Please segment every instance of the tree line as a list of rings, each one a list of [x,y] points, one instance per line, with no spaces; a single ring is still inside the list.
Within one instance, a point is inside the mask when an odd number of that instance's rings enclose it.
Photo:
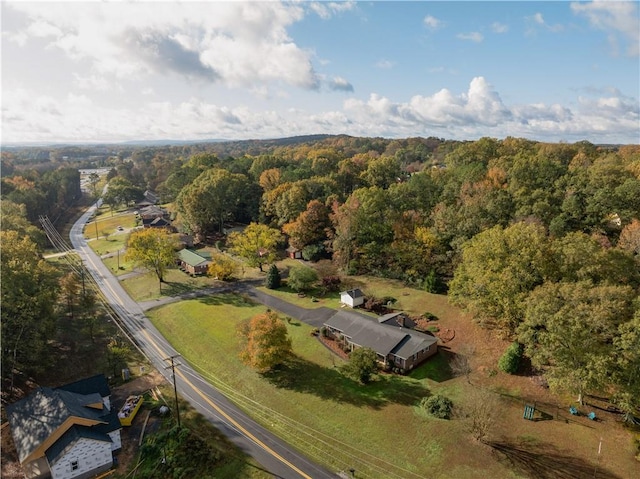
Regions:
[[[544,370],[552,386],[576,392],[605,391],[619,398],[633,398],[628,409],[638,406],[640,365],[637,333],[640,241],[640,145],[598,146],[587,142],[550,144],[515,138],[455,142],[434,138],[383,139],[334,136],[297,141],[238,142],[124,149],[110,159],[113,205],[135,200],[145,189],[155,189],[176,213],[179,228],[205,242],[224,237],[225,227],[233,222],[259,225],[280,234],[308,260],[329,258],[347,274],[368,274],[399,279],[410,285],[433,291],[449,291],[452,301],[472,311],[478,323],[520,343],[534,365]],[[15,175],[2,178],[16,202],[35,212],[15,191],[29,191],[29,177]]]

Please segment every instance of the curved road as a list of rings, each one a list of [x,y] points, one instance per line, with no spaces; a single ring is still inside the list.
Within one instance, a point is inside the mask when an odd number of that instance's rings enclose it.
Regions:
[[[334,479],[338,476],[315,464],[247,416],[204,379],[185,361],[181,359],[181,366],[176,369],[176,383],[181,396],[185,399],[244,452],[252,457],[275,477],[285,479]],[[167,369],[168,363],[165,359],[179,354],[150,322],[137,302],[133,301],[97,255],[88,247],[83,234],[83,227],[99,204],[93,206],[73,225],[70,235],[70,241],[112,307],[150,361],[168,381],[172,380],[171,375]]]

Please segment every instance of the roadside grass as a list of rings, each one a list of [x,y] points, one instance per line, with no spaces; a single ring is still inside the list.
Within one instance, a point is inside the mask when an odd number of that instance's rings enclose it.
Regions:
[[[262,375],[246,367],[238,361],[239,341],[236,331],[239,323],[266,309],[254,304],[240,295],[227,294],[210,296],[171,304],[149,311],[148,315],[164,336],[172,338],[172,344],[188,361],[233,400],[259,421],[318,461],[338,470],[347,470],[352,466],[366,477],[399,477],[409,479],[446,471],[449,451],[455,451],[464,432],[463,421],[417,421],[413,406],[438,388],[438,383],[430,380],[382,374],[371,384],[364,386],[342,375],[339,368],[343,361],[332,355],[312,334],[308,325],[294,321],[286,326],[292,339],[295,357],[278,370]],[[470,451],[465,452],[465,457],[492,477],[506,477],[506,469],[488,457],[481,449],[470,444]],[[450,477],[470,478],[475,476],[469,473]]]
[[[125,210],[112,216],[103,212],[87,222],[84,227],[84,235],[87,240],[103,238],[106,234],[108,238],[112,238],[112,235],[126,239],[127,235],[118,231],[118,225],[128,230],[137,226],[135,215],[127,210]]]
[[[210,287],[224,286],[225,283],[206,276],[202,276],[192,277],[177,268],[172,268],[167,270],[164,278],[165,282],[160,286],[157,276],[152,272],[142,270],[137,274],[122,280],[121,284],[132,298],[136,301],[147,301],[166,296],[174,296]],[[130,264],[125,273],[131,273]]]
[[[181,423],[182,427],[188,429],[192,435],[205,443],[211,452],[211,457],[206,465],[200,465],[199,470],[200,477],[244,479],[265,479],[272,476],[249,456],[245,454],[199,413],[187,402],[180,398],[179,402]],[[150,432],[144,437],[144,445],[130,465],[128,470],[115,476],[123,478],[132,476],[134,466],[138,465],[134,477],[146,478],[163,477],[161,468],[163,453],[171,457],[175,443],[171,442],[167,444],[160,441],[161,434],[165,433],[175,427],[175,416],[161,418],[153,414],[161,405],[166,404],[173,410],[173,390],[170,384],[165,383],[158,386],[161,396],[157,401],[149,395],[145,396],[145,407],[152,410],[152,421],[149,428]]]

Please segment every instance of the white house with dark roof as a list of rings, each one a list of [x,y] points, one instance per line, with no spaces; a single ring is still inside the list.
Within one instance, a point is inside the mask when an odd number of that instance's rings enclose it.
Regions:
[[[109,387],[105,375],[99,375],[56,388],[43,387],[21,400],[7,406],[7,415],[19,459],[27,479],[41,478],[64,479],[85,479],[109,470],[113,465],[113,452],[121,448],[120,427],[116,409],[111,408]]]
[[[437,338],[433,336],[404,327],[381,322],[374,318],[352,311],[345,310],[338,312],[327,320],[324,325],[329,335],[334,338],[345,342],[351,351],[359,347],[367,347],[372,349],[378,354],[378,360],[385,366],[398,368],[405,371],[409,371],[437,352]]]

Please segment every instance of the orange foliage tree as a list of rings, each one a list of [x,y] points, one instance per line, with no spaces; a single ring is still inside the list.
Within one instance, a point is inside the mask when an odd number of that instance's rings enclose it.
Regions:
[[[266,372],[283,363],[292,353],[292,344],[285,324],[275,312],[268,311],[265,313],[256,315],[247,323],[243,323],[240,328],[239,333],[244,343],[240,356],[241,360],[246,364],[260,372]]]

